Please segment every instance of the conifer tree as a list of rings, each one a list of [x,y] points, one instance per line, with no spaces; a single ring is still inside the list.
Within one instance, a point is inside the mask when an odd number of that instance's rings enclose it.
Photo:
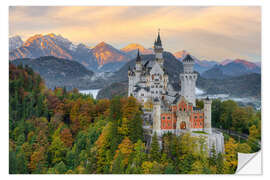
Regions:
[[[143,120],[140,114],[141,113],[136,113],[134,118],[133,119],[128,122],[130,122],[129,125],[129,136],[132,142],[134,143],[138,141],[139,139],[142,140],[143,140],[143,124],[142,122]]]
[[[155,132],[154,135],[152,138],[150,153],[150,158],[152,161],[156,161],[159,162],[160,160],[160,149],[157,137],[157,135]]]
[[[217,159],[215,146],[213,143],[210,151],[209,163],[211,166],[215,166],[216,164]]]

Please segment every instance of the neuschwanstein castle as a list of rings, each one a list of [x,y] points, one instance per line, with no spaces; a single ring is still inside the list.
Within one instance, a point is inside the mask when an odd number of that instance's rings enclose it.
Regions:
[[[195,91],[197,76],[193,69],[195,63],[193,59],[190,55],[186,55],[182,61],[183,65],[183,71],[179,76],[181,90],[178,92],[174,90],[170,84],[167,72],[163,64],[164,63],[162,42],[160,37],[160,33],[158,31],[158,36],[154,43],[155,60],[144,62],[143,63],[138,49],[135,68],[129,69],[128,74],[129,80],[128,95],[133,96],[143,104],[149,103],[153,104],[152,109],[151,116],[153,124],[152,128],[152,132],[157,133],[158,137],[167,132],[174,133],[178,135],[185,132],[190,132],[195,136],[202,135],[206,137],[209,148],[214,144],[218,152],[223,152],[224,146],[224,139],[222,133],[212,132],[211,121],[211,105],[212,101],[208,98],[204,99],[204,108],[202,109],[196,107],[196,98]]]

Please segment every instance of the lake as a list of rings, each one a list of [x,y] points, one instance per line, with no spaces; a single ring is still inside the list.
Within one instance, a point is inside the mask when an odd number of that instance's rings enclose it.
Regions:
[[[99,91],[101,90],[99,89],[92,89],[88,90],[79,90],[80,93],[83,94],[87,95],[92,94],[92,95],[95,100],[97,96]]]

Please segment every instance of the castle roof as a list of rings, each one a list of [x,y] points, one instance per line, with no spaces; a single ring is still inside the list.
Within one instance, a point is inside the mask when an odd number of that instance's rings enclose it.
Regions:
[[[137,54],[136,62],[141,62],[141,58],[139,50],[139,48]]]
[[[159,99],[158,98],[154,98],[153,102],[154,101],[155,102],[159,102]]]
[[[138,92],[143,89],[144,90],[148,92],[149,92],[150,88],[149,90],[149,87],[143,87],[136,85],[135,87],[137,88],[133,91]]]
[[[183,60],[182,62],[194,62],[193,58],[188,54],[187,54]]]
[[[155,41],[154,45],[157,46],[162,46],[162,44],[160,36],[160,32],[158,32],[158,36],[156,40]]]

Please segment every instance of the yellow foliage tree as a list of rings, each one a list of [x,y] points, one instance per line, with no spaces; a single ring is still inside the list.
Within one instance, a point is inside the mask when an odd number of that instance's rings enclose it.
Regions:
[[[225,167],[225,173],[234,173],[236,168],[237,168],[237,162],[238,164],[237,157],[237,149],[238,145],[233,138],[229,138],[229,139],[225,144],[225,163],[224,161]]]
[[[142,173],[146,174],[150,174],[153,167],[153,163],[149,161],[145,161],[144,163],[143,161],[142,168]]]
[[[134,146],[128,137],[125,137],[122,142],[123,143],[119,144],[118,149],[116,152],[114,159],[116,159],[119,153],[120,153],[120,151],[123,156],[123,161],[124,165],[127,165],[128,163],[129,158],[131,154],[133,151]]]

